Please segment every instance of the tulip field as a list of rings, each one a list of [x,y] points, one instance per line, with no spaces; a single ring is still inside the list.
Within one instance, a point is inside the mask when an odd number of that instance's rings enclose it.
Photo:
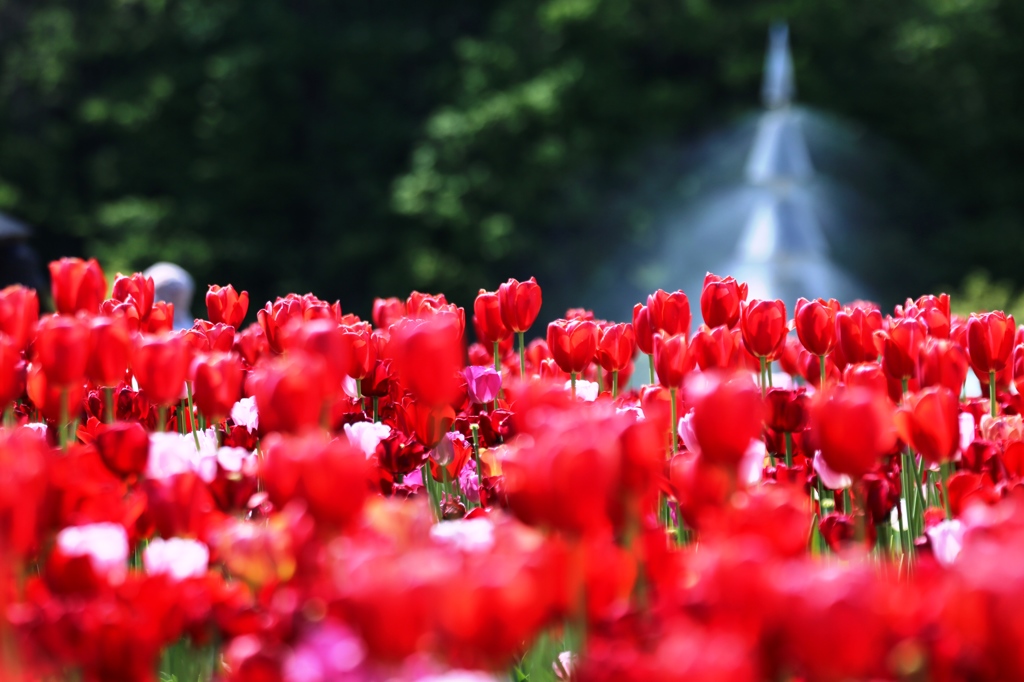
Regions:
[[[744,283],[708,274],[701,292],[654,292],[623,322],[603,321],[581,308],[551,322],[538,320],[543,295],[537,282],[511,280],[477,296],[470,311],[432,293],[375,301],[370,322],[306,293],[269,301],[245,327],[250,297],[230,286],[209,286],[205,319],[175,331],[173,306],[154,300],[154,282],[139,273],[108,279],[94,260],[65,259],[50,264],[53,314],[41,314],[41,293],[14,285],[0,294],[0,681],[114,682],[661,681],[1024,680],[1024,328],[998,310],[952,315],[948,295],[923,296],[887,312],[868,302],[752,300]]]

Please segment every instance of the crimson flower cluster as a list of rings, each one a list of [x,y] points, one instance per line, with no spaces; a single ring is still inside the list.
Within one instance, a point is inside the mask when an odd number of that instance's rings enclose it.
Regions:
[[[174,332],[172,306],[154,299],[153,281],[137,273],[108,280],[97,262],[66,258],[50,265],[55,314],[41,314],[39,293],[16,285],[0,292],[0,679],[149,682],[205,664],[204,679],[270,682],[449,679],[674,680],[1000,680],[1022,678],[1019,613],[1024,600],[1024,332],[1001,311],[956,316],[946,295],[909,300],[888,314],[867,302],[755,300],[744,283],[709,273],[699,294],[699,325],[685,292],[653,292],[627,322],[603,321],[581,308],[540,326],[541,288],[533,279],[479,291],[470,314],[438,293],[375,300],[369,322],[311,294],[287,294],[250,315],[248,293],[213,284],[206,294],[207,318]]]

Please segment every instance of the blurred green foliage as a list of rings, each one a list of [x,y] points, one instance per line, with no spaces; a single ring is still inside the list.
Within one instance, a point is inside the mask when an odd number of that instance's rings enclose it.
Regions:
[[[834,0],[461,0],[346,2],[317,0],[0,0],[0,208],[36,225],[41,256],[96,255],[110,271],[144,268],[156,260],[175,260],[195,274],[198,285],[232,282],[261,301],[295,289],[342,300],[343,307],[366,314],[372,295],[404,294],[413,288],[445,291],[465,305],[479,286],[492,288],[509,276],[538,275],[557,314],[608,261],[632,248],[658,248],[650,216],[675,178],[652,183],[652,168],[672,168],[672,156],[686,141],[756,108],[767,26],[775,18],[790,21],[800,100],[876,131],[920,167],[940,198],[943,220],[910,222],[890,240],[867,231],[879,253],[874,272],[890,298],[918,294],[938,282],[960,282],[965,272],[981,267],[1020,286],[1024,253],[1024,68],[1024,3],[995,0],[905,0],[881,3]]]

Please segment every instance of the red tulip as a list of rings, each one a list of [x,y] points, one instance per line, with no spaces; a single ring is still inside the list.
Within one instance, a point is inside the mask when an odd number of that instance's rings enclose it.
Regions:
[[[134,308],[140,320],[148,318],[154,304],[155,288],[153,279],[145,276],[141,273],[135,273],[130,276],[117,275],[112,289],[111,300],[118,301],[122,304],[129,305]]]
[[[731,330],[726,326],[719,326],[712,329],[702,325],[693,336],[690,343],[690,353],[702,371],[713,369],[734,369],[740,360],[739,354],[742,350],[739,330]]]
[[[234,405],[242,396],[243,372],[240,358],[232,354],[217,353],[198,357],[193,365],[193,398],[195,406],[209,422],[217,423],[229,416]]]
[[[881,354],[876,332],[882,330],[883,322],[881,313],[878,309],[848,308],[837,313],[836,317],[838,336],[838,344],[837,351],[840,351],[845,362],[840,369],[845,369],[846,364],[855,364],[875,361]]]
[[[344,375],[360,380],[366,377],[372,371],[377,359],[377,349],[371,338],[373,333],[370,328],[366,323],[342,326],[342,343],[344,347],[344,356],[348,359],[348,363],[344,371]]]
[[[969,366],[968,356],[965,350],[946,339],[929,337],[922,346],[919,358],[919,383],[922,388],[937,385],[942,385],[959,394],[966,380]]]
[[[908,299],[905,306],[901,309],[898,305],[896,311],[897,317],[913,317],[918,319],[926,326],[929,336],[941,339],[946,339],[950,338],[951,324],[950,298],[948,294],[942,294],[938,296],[930,295],[922,296],[916,302]]]
[[[633,328],[637,346],[642,353],[649,355],[653,355],[653,335],[655,332],[651,325],[649,311],[645,305],[638,303],[634,305],[633,314]]]
[[[275,353],[283,353],[286,345],[285,338],[291,327],[305,321],[317,319],[332,319],[338,323],[341,316],[340,303],[329,304],[310,294],[299,296],[291,293],[287,297],[279,298],[273,303],[268,302],[264,308],[257,313],[258,322],[263,330],[270,348]]]
[[[685,334],[668,335],[659,332],[655,334],[653,360],[657,376],[661,385],[667,388],[677,388],[681,387],[685,378],[693,369],[695,365],[695,357],[690,353]]]
[[[319,423],[325,399],[322,382],[308,380],[324,371],[323,360],[301,351],[296,351],[262,364],[252,375],[252,393],[255,398],[262,432],[282,431],[295,433],[315,426]]]
[[[12,340],[4,334],[0,334],[0,412],[24,394],[26,377],[26,367],[21,352]]]
[[[741,306],[740,328],[743,342],[750,354],[756,357],[763,357],[770,361],[777,359],[782,351],[788,331],[785,304],[780,300],[771,301],[754,300]]]
[[[532,276],[529,280],[522,282],[512,279],[500,286],[497,293],[499,300],[500,315],[506,328],[513,332],[524,332],[532,326],[540,311],[542,303],[542,291]]]
[[[63,315],[52,315],[44,318],[39,322],[34,348],[35,356],[47,378],[47,382],[56,388],[60,388],[84,382],[89,355],[89,341],[90,335],[88,323],[80,318]]]
[[[999,372],[1007,365],[1014,345],[1015,323],[1013,315],[1006,315],[1000,311],[971,315],[967,324],[967,347],[971,366],[979,376],[988,376],[991,371]]]
[[[172,303],[162,301],[158,301],[154,303],[147,319],[140,326],[139,331],[153,335],[165,334],[171,332],[174,328],[174,307]]]
[[[938,464],[950,461],[959,449],[959,406],[958,395],[944,386],[935,386],[926,389],[910,397],[896,414],[896,424],[901,438],[906,442],[929,463]]]
[[[636,351],[636,343],[632,325],[628,323],[620,323],[603,326],[600,330],[597,353],[597,361],[605,371],[610,372],[616,371],[621,372],[627,368],[632,361]]]
[[[843,383],[848,387],[858,387],[877,392],[880,396],[887,396],[889,392],[887,376],[881,366],[876,363],[859,363],[846,366],[843,376]]]
[[[687,386],[687,400],[693,409],[691,425],[701,450],[701,457],[706,461],[734,468],[740,463],[751,444],[751,440],[760,436],[763,426],[765,409],[760,392],[748,376],[709,373],[694,377]]]
[[[372,314],[372,318],[373,324],[377,329],[386,330],[393,324],[406,315],[405,303],[397,298],[390,298],[386,299],[376,298],[373,303]]]
[[[264,333],[258,322],[250,325],[235,336],[233,348],[246,362],[250,366],[255,365],[258,359],[269,351],[269,347]]]
[[[820,299],[810,301],[801,297],[797,302],[795,311],[794,322],[798,337],[805,349],[814,355],[821,356],[829,355],[835,347],[837,339],[837,331],[836,316],[840,309],[839,303],[834,298],[827,301]]]
[[[670,294],[660,289],[648,296],[647,307],[651,330],[656,333],[660,331],[670,335],[682,334],[689,338],[690,331],[691,315],[688,297],[680,289]]]
[[[392,327],[392,334],[388,348],[394,359],[397,372],[402,384],[419,400],[431,406],[438,406],[450,403],[459,392],[463,355],[461,322],[454,314],[445,312],[421,319],[406,318]]]
[[[737,325],[740,317],[741,303],[746,301],[748,293],[748,286],[744,283],[739,283],[732,277],[721,278],[709,272],[705,277],[700,300],[701,312],[706,326],[711,329],[724,325],[731,329]]]
[[[239,294],[230,284],[224,287],[216,285],[210,285],[205,299],[207,308],[209,321],[215,324],[222,323],[237,329],[242,323],[248,310],[249,302],[249,296],[246,290]]]
[[[131,358],[132,344],[126,320],[122,317],[115,318],[98,316],[90,320],[89,355],[87,370],[87,377],[95,386],[112,387],[123,381]]]
[[[25,350],[32,339],[39,316],[39,301],[35,290],[18,285],[13,285],[0,290],[0,333],[6,334],[18,350]]]
[[[341,383],[350,367],[350,359],[347,354],[349,347],[344,338],[344,331],[336,321],[328,319],[317,319],[293,326],[289,332],[285,341],[285,346],[289,351],[299,349],[318,357],[323,361],[324,372],[319,377],[324,387],[324,396],[333,397],[341,390]]]
[[[364,453],[350,445],[346,439],[331,439],[322,432],[312,431],[299,435],[272,434],[266,438],[265,458],[261,465],[261,471],[271,500],[279,509],[293,499],[304,499],[317,523],[343,528],[359,516],[369,492],[369,467]]]
[[[190,355],[187,343],[183,337],[178,335],[137,337],[131,364],[133,373],[140,388],[152,404],[168,406],[176,404],[182,396],[190,364]]]
[[[455,419],[455,412],[449,405],[437,406],[424,403],[411,399],[405,399],[400,406],[403,430],[410,435],[415,435],[416,439],[428,450],[434,448],[446,435]]]
[[[882,365],[888,375],[896,379],[915,378],[917,371],[920,352],[926,333],[923,323],[914,318],[889,319],[888,328],[875,334],[881,342],[882,356],[883,360]]]
[[[557,366],[564,372],[580,374],[587,368],[596,355],[598,343],[598,328],[594,322],[586,320],[569,320],[561,319],[549,324],[547,332],[547,345]]]
[[[481,288],[474,302],[474,313],[473,320],[479,341],[490,348],[496,343],[511,337],[513,331],[506,326],[502,319],[498,292],[489,292]]]
[[[106,296],[106,281],[102,270],[95,258],[87,261],[76,258],[63,258],[49,264],[51,279],[52,294],[57,312],[66,315],[72,315],[80,311],[93,314],[98,312],[100,304]]]
[[[149,434],[140,422],[118,422],[101,426],[95,442],[100,456],[106,466],[118,476],[141,475],[146,467],[149,455]]]
[[[858,388],[845,388],[819,396],[812,407],[811,426],[814,437],[825,461],[832,470],[858,479],[871,470],[879,461],[881,456],[892,450],[896,444],[896,437],[891,406],[887,399],[876,392]]]
[[[39,365],[35,363],[28,368],[26,376],[26,393],[30,401],[40,412],[44,418],[52,422],[57,422],[67,417],[72,417],[78,414],[85,395],[85,387],[84,380],[63,386],[58,385],[48,380],[44,371]],[[67,414],[64,410],[65,394],[67,398]]]
[[[766,399],[768,410],[767,425],[775,431],[792,433],[802,431],[806,428],[809,417],[810,400],[805,389],[786,389],[772,388],[767,392]]]

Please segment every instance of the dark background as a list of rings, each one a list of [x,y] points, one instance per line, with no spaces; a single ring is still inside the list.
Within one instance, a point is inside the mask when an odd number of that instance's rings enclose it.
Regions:
[[[651,211],[678,179],[673,159],[688,144],[757,110],[767,25],[778,18],[790,22],[800,101],[883,139],[895,162],[860,173],[898,225],[855,225],[864,258],[852,268],[890,302],[940,286],[958,286],[979,267],[1017,287],[1024,278],[1024,2],[1005,0],[729,0],[345,0],[9,0],[0,4],[0,209],[33,225],[42,262],[64,255],[97,256],[111,275],[171,259],[194,273],[200,294],[208,283],[233,283],[261,302],[290,291],[311,291],[365,316],[373,296],[405,295],[412,289],[443,292],[465,306],[480,287],[492,289],[509,276],[538,276],[554,317],[569,303],[595,305],[587,293],[592,278],[629,269],[617,260],[659,245]]]

